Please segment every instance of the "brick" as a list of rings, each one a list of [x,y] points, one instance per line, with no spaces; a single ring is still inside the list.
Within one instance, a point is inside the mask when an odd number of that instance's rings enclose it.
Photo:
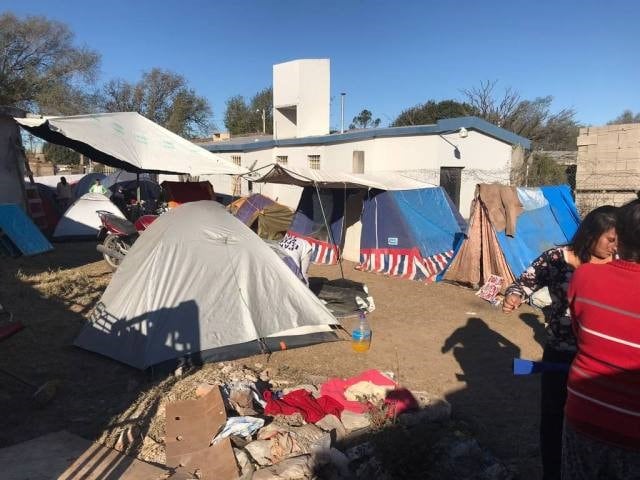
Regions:
[[[640,130],[632,130],[624,132],[619,134],[619,147],[637,147],[640,151]]]
[[[636,161],[636,160],[640,161],[640,144],[638,148],[620,148],[617,153],[617,159],[623,159],[629,161]]]
[[[598,135],[597,138],[597,145],[599,150],[613,149],[618,147],[618,134]]]
[[[581,135],[577,137],[577,144],[579,147],[581,146],[596,145],[598,141],[598,136],[596,135]]]

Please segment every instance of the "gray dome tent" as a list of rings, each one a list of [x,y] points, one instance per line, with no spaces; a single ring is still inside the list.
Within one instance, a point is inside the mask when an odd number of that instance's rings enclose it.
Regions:
[[[298,279],[272,250],[246,226],[214,201],[200,201],[183,205],[160,216],[141,236],[126,256],[92,314],[90,320],[75,341],[75,345],[107,356],[141,369],[182,357],[194,357],[198,361],[216,361],[252,355],[265,350],[288,348],[337,339],[334,329],[339,324],[318,298]]]

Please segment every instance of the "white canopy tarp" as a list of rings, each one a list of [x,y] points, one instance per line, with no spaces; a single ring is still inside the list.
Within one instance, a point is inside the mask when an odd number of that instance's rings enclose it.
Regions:
[[[54,231],[53,238],[57,240],[68,239],[66,240],[88,238],[97,236],[102,224],[96,211],[107,211],[124,219],[125,217],[122,212],[104,195],[97,193],[87,193],[74,202],[67,210],[61,218]]]
[[[434,187],[435,185],[427,183],[405,176],[398,172],[372,172],[364,174],[358,174],[336,171],[317,170],[297,167],[283,167],[277,164],[272,164],[253,171],[243,176],[247,180],[259,183],[271,183],[293,185],[304,187],[316,185],[321,188],[371,188],[383,190],[410,190]]]
[[[205,174],[243,174],[247,170],[192,143],[135,112],[120,112],[62,117],[15,118],[16,122],[31,133],[49,142],[68,147],[100,163],[133,172],[165,173],[198,175]]]
[[[212,201],[199,201],[185,204],[162,215],[140,236],[119,267],[85,327],[75,341],[76,345],[141,369],[178,358],[197,355],[204,360],[224,360],[260,353],[262,344],[272,349],[288,348],[337,338],[331,326],[339,323],[322,303],[267,245],[245,225],[226,211],[220,204]]]

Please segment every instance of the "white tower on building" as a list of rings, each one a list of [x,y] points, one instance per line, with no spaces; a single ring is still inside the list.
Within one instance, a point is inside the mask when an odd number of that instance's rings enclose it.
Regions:
[[[295,138],[329,134],[330,128],[330,59],[301,59],[273,65],[273,130],[275,139]]]

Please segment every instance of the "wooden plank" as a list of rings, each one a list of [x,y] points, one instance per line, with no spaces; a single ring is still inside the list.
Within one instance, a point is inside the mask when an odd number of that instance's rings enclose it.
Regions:
[[[94,443],[66,431],[61,431],[49,434],[15,445],[0,450],[0,462],[3,480],[80,480],[105,480],[109,479],[132,480],[165,480],[170,473],[167,469],[142,462],[96,443]]]

